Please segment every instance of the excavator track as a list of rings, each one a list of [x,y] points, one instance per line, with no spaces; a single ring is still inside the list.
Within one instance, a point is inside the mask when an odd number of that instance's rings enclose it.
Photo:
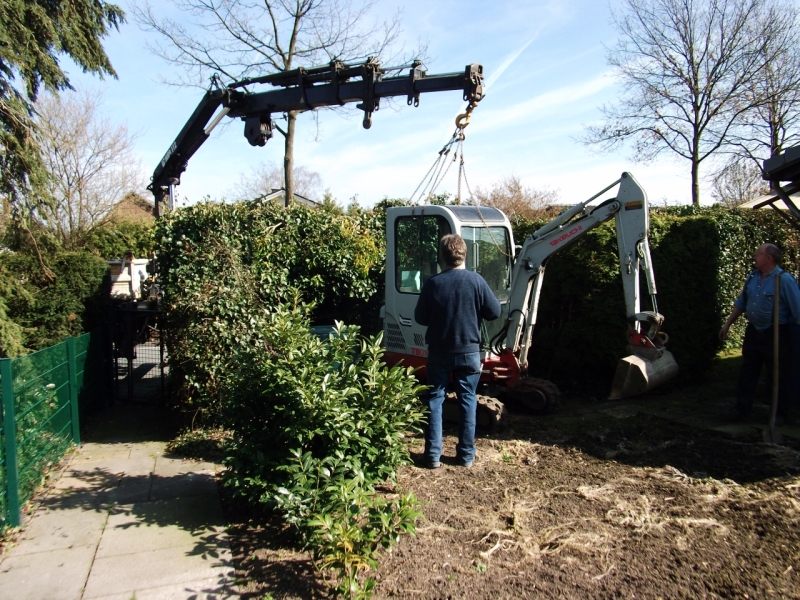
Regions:
[[[477,394],[477,403],[476,426],[477,430],[486,433],[497,433],[503,430],[507,425],[509,414],[504,404],[496,398],[490,396]],[[443,406],[443,416],[445,420],[450,421],[457,422],[459,417],[458,412],[458,403],[456,395],[453,391],[446,395],[446,400]]]
[[[506,394],[515,401],[520,403],[528,409],[536,414],[549,414],[553,412],[559,404],[561,395],[557,386],[552,382],[544,379],[532,378],[522,378],[513,389],[506,391]]]
[[[480,430],[492,433],[497,433],[503,430],[507,426],[508,416],[508,411],[503,403],[499,400],[490,396],[482,395],[478,395],[477,422],[477,426]]]

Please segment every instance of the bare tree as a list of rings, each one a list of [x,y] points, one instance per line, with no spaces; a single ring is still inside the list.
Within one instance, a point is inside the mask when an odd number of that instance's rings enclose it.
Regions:
[[[734,158],[715,175],[713,182],[712,196],[716,202],[723,204],[729,207],[734,207],[766,193],[769,191],[769,185],[762,179],[762,172],[759,166],[748,160]]]
[[[486,191],[478,187],[475,192],[476,198],[481,205],[490,206],[501,210],[510,218],[517,216],[534,219],[548,215],[558,201],[558,191],[548,189],[535,189],[524,186],[517,176],[511,175],[496,183],[490,190]]]
[[[284,169],[273,162],[266,162],[253,167],[246,173],[242,174],[239,182],[231,193],[232,198],[236,200],[249,200],[269,194],[272,190],[282,188],[284,183]],[[296,194],[315,200],[323,186],[322,179],[319,173],[312,171],[304,166],[295,166],[293,175]]]
[[[756,24],[756,33],[767,34],[760,49],[765,66],[751,82],[749,92],[751,108],[744,113],[741,123],[731,131],[728,142],[736,161],[740,158],[751,159],[760,170],[764,160],[780,153],[783,149],[800,141],[800,17],[796,4],[775,2],[760,17],[765,22]]]
[[[399,14],[382,23],[369,20],[369,13],[377,0],[365,0],[359,4],[346,0],[263,0],[259,2],[248,0],[171,0],[183,15],[179,20],[159,16],[147,2],[133,11],[141,26],[160,35],[160,41],[150,47],[153,51],[166,60],[183,68],[185,76],[178,84],[201,85],[214,73],[227,83],[266,73],[329,63],[334,58],[347,62],[363,60],[370,56],[383,57],[401,34]],[[293,155],[296,118],[300,111],[288,111],[286,115],[286,130],[279,129],[285,138],[284,159],[284,173],[287,202],[291,200],[295,189],[293,177]]]
[[[46,196],[37,209],[36,216],[42,223],[53,231],[66,248],[79,243],[82,235],[105,222],[114,206],[126,192],[144,190],[144,178],[133,148],[136,137],[123,125],[116,125],[99,113],[100,101],[96,95],[86,90],[78,93],[42,96],[35,104],[38,142],[41,148],[47,175],[44,192]]]
[[[602,125],[589,128],[585,141],[608,150],[625,141],[634,141],[635,159],[647,162],[666,150],[689,161],[691,166],[692,203],[700,204],[699,180],[701,163],[723,147],[734,126],[740,123],[744,114],[760,101],[750,94],[753,84],[772,60],[776,50],[763,41],[771,37],[774,24],[764,17],[769,0],[626,0],[624,12],[612,16],[621,37],[608,54],[608,63],[617,68],[623,87],[622,97],[616,104],[602,108],[606,120]]]

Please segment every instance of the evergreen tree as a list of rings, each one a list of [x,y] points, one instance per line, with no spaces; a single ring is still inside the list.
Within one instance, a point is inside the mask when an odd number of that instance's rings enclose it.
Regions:
[[[0,4],[0,194],[9,197],[12,201],[19,200],[28,189],[35,188],[45,175],[39,148],[33,133],[33,105],[41,87],[54,92],[71,88],[68,77],[59,64],[59,55],[68,55],[86,72],[117,77],[100,41],[113,27],[117,30],[124,21],[124,12],[117,6],[101,0],[3,0]]]

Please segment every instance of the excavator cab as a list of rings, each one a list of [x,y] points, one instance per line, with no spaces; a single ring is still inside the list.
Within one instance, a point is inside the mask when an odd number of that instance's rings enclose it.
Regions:
[[[393,363],[401,360],[405,364],[424,368],[427,351],[425,340],[425,327],[413,321],[414,310],[423,284],[431,276],[441,271],[438,253],[438,244],[442,236],[453,233],[461,235],[467,245],[466,268],[482,275],[503,307],[501,318],[484,324],[483,339],[483,359],[489,354],[489,341],[501,328],[507,316],[513,266],[513,234],[509,220],[502,212],[494,208],[457,205],[453,206],[427,205],[423,206],[390,208],[387,212],[386,303],[382,310],[387,361]]]

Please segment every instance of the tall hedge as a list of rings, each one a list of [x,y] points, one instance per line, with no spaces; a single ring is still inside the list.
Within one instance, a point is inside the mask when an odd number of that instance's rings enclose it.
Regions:
[[[7,251],[0,253],[0,356],[15,356],[41,349],[60,342],[68,336],[78,335],[101,324],[104,313],[104,303],[107,299],[103,284],[108,265],[105,261],[88,252],[49,252],[44,258],[51,273],[44,274],[36,257],[28,253]]]
[[[294,290],[300,290],[302,301],[316,304],[310,313],[313,324],[332,324],[334,320],[360,325],[367,334],[379,330],[378,312],[384,300],[385,205],[372,212],[353,211],[348,215],[297,206],[288,209],[276,204],[245,203],[241,204],[203,204],[178,211],[160,220],[157,234],[167,310],[172,330],[170,351],[185,407],[214,413],[219,402],[217,385],[225,360],[239,345],[257,343],[258,335],[248,323],[251,315],[293,298]],[[800,236],[774,212],[718,207],[677,207],[651,210],[651,246],[658,291],[658,309],[666,318],[664,330],[670,337],[669,347],[681,367],[680,381],[694,382],[708,371],[722,345],[716,337],[749,270],[755,248],[764,241],[774,241],[785,249],[784,267],[796,274],[800,265]],[[553,380],[564,390],[602,395],[608,391],[617,360],[625,354],[625,304],[618,269],[616,237],[612,222],[589,232],[578,244],[555,256],[548,263],[530,357],[533,374]],[[516,219],[513,225],[518,244],[541,223]],[[731,332],[728,346],[740,345],[745,322],[743,318]],[[651,308],[644,288],[642,310]]]
[[[311,319],[313,324],[331,324],[336,320],[358,325],[373,322],[378,315],[377,293],[382,277],[385,249],[382,235],[376,233],[380,226],[372,214],[345,215],[296,205],[286,208],[276,203],[248,202],[231,204],[204,203],[173,212],[158,221],[156,237],[169,335],[167,340],[175,382],[184,408],[217,420],[222,408],[221,383],[229,358],[243,346],[264,343],[253,317],[262,315],[280,304],[293,301],[297,290],[303,302],[313,304]]]
[[[752,265],[752,256],[757,246],[766,241],[777,242],[785,250],[784,267],[796,275],[800,266],[800,235],[774,212],[718,207],[675,207],[652,210],[650,238],[657,289],[658,310],[665,316],[664,330],[670,337],[669,346],[682,370],[678,382],[695,382],[707,373],[723,344],[716,337],[730,310]],[[562,388],[603,395],[609,388],[617,359],[625,354],[625,308],[621,281],[618,275],[616,238],[612,222],[589,233],[574,246],[552,258],[547,266],[538,319],[530,356],[533,374],[555,380]],[[517,220],[515,224],[515,239],[519,242],[540,224]],[[727,345],[733,348],[741,343],[745,321],[741,319],[732,330]],[[642,289],[642,310],[651,309],[647,293]]]

